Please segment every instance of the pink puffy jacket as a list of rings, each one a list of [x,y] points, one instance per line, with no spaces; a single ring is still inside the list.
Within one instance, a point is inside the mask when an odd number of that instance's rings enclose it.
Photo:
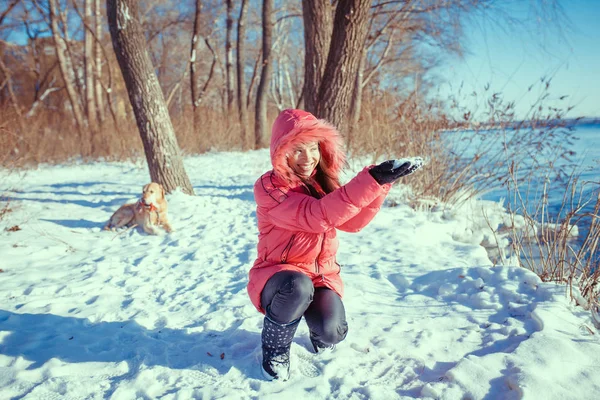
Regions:
[[[270,150],[273,169],[260,177],[254,185],[254,195],[257,206],[257,216],[259,235],[257,248],[258,257],[249,272],[248,292],[252,302],[261,313],[265,312],[260,303],[261,292],[269,278],[279,271],[289,270],[302,272],[311,278],[315,287],[328,287],[343,297],[343,285],[340,275],[340,267],[336,260],[338,245],[336,229],[351,232],[357,232],[367,225],[379,210],[391,186],[378,184],[369,173],[367,167],[345,185],[319,199],[310,196],[308,189],[287,163],[286,155],[294,145],[300,142],[319,141],[321,156],[321,167],[329,176],[338,176],[345,161],[340,135],[334,127],[322,120],[317,120],[312,114],[299,110],[285,110],[278,117],[273,125]]]

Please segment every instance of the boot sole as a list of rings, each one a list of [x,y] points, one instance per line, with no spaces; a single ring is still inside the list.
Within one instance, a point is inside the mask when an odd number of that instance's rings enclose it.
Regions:
[[[261,371],[264,378],[269,381],[287,381],[289,378],[289,376],[285,377],[274,377],[267,372],[262,366],[262,363],[261,365]]]

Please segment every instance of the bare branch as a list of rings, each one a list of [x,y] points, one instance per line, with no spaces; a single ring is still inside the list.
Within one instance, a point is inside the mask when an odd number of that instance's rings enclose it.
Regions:
[[[186,77],[188,72],[188,69],[186,65],[185,67],[181,76],[181,77],[171,90],[168,95],[166,101],[167,106],[168,108],[170,104],[174,96],[174,95],[181,86],[182,83]]]
[[[283,16],[278,18],[275,22],[276,25],[284,20],[292,18],[301,18],[303,17],[302,13],[293,13],[291,14],[287,14]]]
[[[65,87],[52,87],[52,85],[55,81],[55,80],[54,76],[51,82],[50,82],[48,86],[39,98],[35,100],[30,109],[26,114],[26,118],[30,118],[34,115],[36,110],[40,103],[42,103],[45,99],[47,97],[53,92],[62,90]]]
[[[181,24],[187,23],[187,19],[183,16],[179,16],[176,20],[169,21],[163,25],[153,31],[150,31],[150,32],[147,39],[147,43],[149,44],[159,35],[169,28]]]
[[[246,106],[247,108],[250,103],[251,99],[250,99],[252,91],[258,77],[258,71],[259,65],[262,59],[262,49],[260,49],[257,55],[253,69],[253,71],[248,89],[248,91],[246,101]]]
[[[375,66],[371,70],[365,78],[362,83],[363,89],[367,85],[370,80],[374,75],[381,67],[384,63],[392,45],[393,40],[394,30],[392,29],[388,40],[385,48],[380,58]]]
[[[8,5],[7,9],[0,14],[0,24],[1,26],[3,22],[6,17],[10,12],[21,0],[14,0]]]

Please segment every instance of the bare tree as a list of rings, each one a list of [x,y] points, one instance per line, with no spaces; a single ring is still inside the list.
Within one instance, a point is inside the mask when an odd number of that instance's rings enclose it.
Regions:
[[[286,50],[291,36],[287,34],[288,28],[288,19],[280,18],[274,28],[274,36],[276,39],[272,45],[271,56],[274,71],[273,72],[271,82],[271,98],[276,104],[279,111],[292,107],[296,104],[296,92],[302,92],[303,88],[299,90],[293,85],[289,70],[294,67],[294,62],[291,58],[295,56],[297,59],[297,53],[289,54]]]
[[[104,94],[106,96],[108,107],[114,124],[113,126],[115,130],[119,135],[121,134],[117,118],[112,99],[114,95],[113,90],[114,88],[112,76],[111,60],[108,56],[107,52],[101,40],[102,28],[102,16],[100,8],[100,0],[94,0],[94,15],[93,24],[88,23],[86,18],[79,11],[76,2],[73,1],[74,9],[82,20],[85,30],[93,37],[94,43],[93,49],[94,65],[93,81],[96,109],[97,113],[96,118],[101,125],[105,119]],[[103,75],[102,70],[103,61],[105,59],[107,76],[107,83],[105,84],[102,79]]]
[[[247,112],[247,103],[245,99],[246,85],[244,70],[245,58],[244,59],[245,45],[245,36],[246,30],[245,23],[247,11],[247,0],[241,0],[240,12],[238,20],[237,37],[237,87],[237,99],[241,136],[242,149],[247,149],[249,145],[249,141],[247,135],[248,131],[247,126],[248,121]]]
[[[85,107],[88,124],[88,126],[93,133],[96,129],[96,119],[97,113],[95,101],[94,57],[94,42],[93,33],[89,31],[92,26],[92,0],[84,0],[84,55],[85,89]],[[94,143],[94,139],[92,134],[92,152],[93,154]]]
[[[137,0],[107,0],[107,10],[109,27],[116,56],[125,82],[144,148],[152,181],[162,184],[166,191],[170,192],[179,187],[184,192],[190,194],[195,193],[184,167],[181,154],[161,89],[156,76],[149,56],[142,26],[139,19],[139,9]]]
[[[257,95],[255,115],[255,148],[260,148],[266,145],[267,129],[267,96],[271,78],[272,70],[271,50],[272,44],[273,16],[273,0],[263,0],[262,15],[262,25],[263,29],[262,44],[262,68],[260,81],[257,90]]]
[[[330,46],[333,24],[332,7],[330,1],[314,0],[302,0],[305,43],[305,77],[303,97],[305,109],[310,112],[316,114],[319,88],[324,73]]]
[[[371,41],[362,47],[360,62],[358,71],[356,75],[354,90],[351,102],[348,131],[348,142],[350,142],[353,131],[358,125],[362,104],[363,88],[368,82],[380,69],[388,59],[390,51],[392,47],[395,27],[393,24],[400,14],[403,14],[405,18],[415,6],[416,1],[408,1],[403,3],[400,9],[392,13],[382,26],[377,26],[375,20],[377,16],[376,12],[371,13],[369,26],[371,31],[375,25],[375,31],[371,35]],[[378,61],[365,78],[365,71],[367,63],[367,55],[369,51],[388,30],[390,31],[385,47],[380,56]]]
[[[199,74],[197,70],[197,59],[199,56],[199,45],[204,38],[201,34],[201,20],[203,5],[201,0],[195,0],[195,6],[194,21],[190,53],[190,77],[191,97],[193,117],[193,123],[194,131],[197,131],[200,123],[201,118],[199,114],[199,106],[202,98],[199,85]]]
[[[78,93],[76,89],[76,80],[70,55],[67,48],[67,44],[61,35],[58,24],[58,13],[55,0],[49,0],[50,19],[50,23],[52,34],[54,40],[57,58],[59,62],[59,66],[74,116],[78,132],[82,134],[86,126],[86,122],[81,107]]]
[[[246,99],[246,103],[248,107],[251,103],[251,96],[253,92],[253,89],[255,85],[258,78],[258,74],[260,66],[262,59],[262,47],[257,54],[255,58],[255,62],[254,63],[249,85],[247,92]]]
[[[227,0],[226,3],[227,12],[226,21],[226,51],[225,55],[226,61],[226,72],[227,110],[228,114],[231,114],[233,110],[233,103],[235,99],[234,92],[234,84],[235,78],[233,66],[233,47],[232,43],[233,25],[233,4],[232,0]]]
[[[100,6],[100,0],[94,0],[94,27],[95,31],[94,52],[94,63],[95,69],[94,82],[95,86],[94,91],[96,98],[96,102],[97,118],[101,126],[105,120],[104,103],[102,85],[101,81],[102,77],[102,45],[100,41],[102,36],[102,27],[103,21]]]
[[[200,111],[199,107],[202,101],[204,95],[213,76],[216,63],[217,63],[217,57],[207,38],[204,38],[201,33],[202,26],[201,21],[203,7],[202,0],[196,0],[195,11],[190,59],[190,76],[191,96],[194,122],[194,130],[199,131],[201,120]],[[200,85],[200,73],[197,69],[201,51],[201,45],[205,45],[212,55],[212,62],[208,76],[203,86]]]
[[[347,127],[347,118],[354,90],[356,77],[359,67],[362,51],[367,35],[371,0],[340,0],[337,5],[331,42],[336,44],[330,48],[324,73],[319,90],[317,109],[317,116],[326,119],[343,130]]]

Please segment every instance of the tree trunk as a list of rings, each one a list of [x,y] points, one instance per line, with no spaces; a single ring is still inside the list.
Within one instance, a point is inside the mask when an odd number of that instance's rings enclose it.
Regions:
[[[199,131],[201,120],[199,113],[200,93],[199,79],[196,60],[199,52],[199,44],[203,38],[200,33],[201,29],[202,0],[196,0],[195,9],[195,14],[191,47],[190,60],[190,75],[191,95],[193,118],[193,128],[195,132]]]
[[[245,25],[246,13],[246,0],[241,0],[240,13],[238,21],[237,36],[237,99],[241,136],[241,145],[243,150],[247,150],[249,146],[249,141],[247,135],[248,131],[247,126],[248,121],[247,112],[247,103],[245,99],[246,85],[244,70],[245,58],[244,59],[245,47],[245,37],[246,29]]]
[[[314,0],[302,0],[304,28],[305,44],[305,68],[303,97],[305,110],[315,114],[317,113],[317,108],[318,94],[325,68],[330,47],[331,37],[333,29],[332,7],[330,1]]]
[[[95,89],[94,68],[94,47],[95,42],[91,31],[92,23],[92,0],[84,0],[84,16],[85,20],[84,27],[84,70],[85,92],[85,106],[86,116],[90,137],[90,156],[96,153],[97,120],[96,122],[97,113],[94,89]]]
[[[94,64],[95,68],[95,75],[94,77],[96,102],[97,118],[101,126],[104,122],[105,116],[103,92],[101,81],[102,77],[102,49],[100,41],[102,36],[102,18],[100,4],[100,0],[94,0],[94,24],[96,41],[94,41],[94,54],[95,60]]]
[[[258,77],[258,69],[262,60],[262,49],[260,49],[255,59],[255,60],[249,86],[247,91],[246,100],[246,106],[249,107],[251,103],[251,96]]]
[[[364,70],[366,63],[366,49],[362,48],[360,56],[360,61],[358,71],[357,70],[354,86],[354,93],[351,100],[349,123],[347,134],[347,143],[350,148],[351,145],[353,134],[358,125],[359,122],[362,105],[363,84]]]
[[[355,82],[361,59],[362,47],[364,46],[368,29],[368,22],[371,0],[339,0],[336,11],[332,39],[336,46],[331,46],[325,70],[319,92],[317,108],[317,115],[329,121],[343,131],[347,129],[347,118],[352,97],[354,93]]]
[[[272,61],[270,59],[272,43],[273,19],[273,0],[263,0],[262,17],[263,38],[262,39],[262,68],[260,80],[257,90],[257,95],[255,115],[255,148],[257,149],[266,146],[267,128],[267,95],[272,73]]]
[[[109,26],[113,45],[116,55],[126,86],[143,144],[152,181],[162,184],[167,192],[171,192],[179,187],[184,193],[193,194],[193,188],[184,168],[182,157],[168,112],[162,91],[156,76],[147,50],[147,46],[139,17],[138,0],[107,0],[107,10]]]
[[[81,136],[86,126],[83,112],[80,105],[79,98],[75,85],[75,78],[73,69],[71,59],[67,51],[67,46],[60,34],[57,18],[58,18],[57,10],[55,0],[49,0],[50,18],[50,24],[55,45],[56,53],[61,73],[70,102],[75,120],[77,130]]]
[[[191,97],[193,113],[193,127],[196,132],[200,131],[200,125],[202,122],[199,107],[202,101],[204,95],[213,76],[217,58],[216,54],[208,40],[201,35],[201,18],[203,6],[201,0],[196,0],[195,16],[193,30],[190,58],[190,75]],[[208,50],[212,53],[213,58],[209,73],[206,81],[202,87],[200,85],[200,73],[197,69],[197,60],[200,54],[200,44],[202,43],[207,46]]]
[[[94,80],[94,41],[93,34],[89,31],[93,25],[92,22],[92,0],[84,0],[84,16],[85,20],[84,29],[84,61],[85,83],[85,107],[88,124],[88,126],[92,132],[96,130],[96,116],[97,114],[95,102],[95,95],[94,91],[95,87]],[[93,136],[92,134],[92,154],[94,149]]]
[[[233,5],[232,0],[227,0],[226,3],[227,12],[226,21],[226,70],[227,112],[229,116],[233,111],[233,104],[235,99],[234,90],[234,84],[235,78],[233,66],[233,47],[232,43],[233,15],[232,17],[233,9]]]

